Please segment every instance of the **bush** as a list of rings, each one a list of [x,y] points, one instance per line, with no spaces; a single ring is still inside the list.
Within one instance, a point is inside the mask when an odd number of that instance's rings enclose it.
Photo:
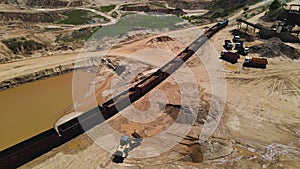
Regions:
[[[115,10],[116,5],[110,5],[108,6],[103,6],[99,8],[101,9],[98,9],[102,12],[109,12],[113,10],[114,8]]]
[[[39,50],[46,47],[45,46],[45,45],[34,41],[32,40],[26,40],[26,38],[22,37],[20,38],[14,38],[1,41],[15,54],[22,53],[30,53],[35,50]]]
[[[118,17],[118,13],[115,11],[114,12],[113,11],[111,15],[113,18],[117,18]]]
[[[278,0],[274,0],[271,4],[269,8],[270,12],[274,11],[282,7],[282,3]]]
[[[83,29],[73,31],[71,34],[63,35],[59,35],[56,39],[55,41],[58,42],[63,42],[61,43],[69,42],[84,41],[89,39],[90,37],[91,36],[101,28],[102,27],[94,27],[92,28],[81,28]]]
[[[84,10],[71,10],[73,11],[69,11],[63,12],[63,16],[64,14],[67,18],[58,22],[58,23],[63,24],[70,24],[75,25],[86,24],[94,18],[104,18],[106,20],[108,19],[104,17],[96,14],[92,12]]]
[[[186,20],[190,22],[191,22],[192,18],[191,20],[191,17],[187,16],[182,16],[181,18]]]

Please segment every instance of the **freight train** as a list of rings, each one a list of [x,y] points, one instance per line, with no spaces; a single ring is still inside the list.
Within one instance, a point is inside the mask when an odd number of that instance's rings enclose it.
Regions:
[[[58,126],[59,134],[54,129],[50,129],[27,140],[20,143],[0,152],[0,168],[16,168],[53,149],[63,144],[99,124],[110,118],[139,99],[159,84],[168,77],[193,55],[202,45],[218,31],[228,25],[229,20],[225,19],[212,27],[199,37],[174,58],[163,66],[158,70],[134,86],[116,96],[104,103],[75,118],[72,119]]]

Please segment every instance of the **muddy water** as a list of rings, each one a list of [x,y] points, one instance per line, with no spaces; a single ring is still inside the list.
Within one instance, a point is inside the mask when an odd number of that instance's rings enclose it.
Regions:
[[[57,119],[63,115],[67,108],[73,104],[72,97],[72,72],[67,74],[27,84],[14,88],[0,92],[0,131],[1,135],[0,144],[0,151],[11,146],[29,138],[48,129],[52,128]]]

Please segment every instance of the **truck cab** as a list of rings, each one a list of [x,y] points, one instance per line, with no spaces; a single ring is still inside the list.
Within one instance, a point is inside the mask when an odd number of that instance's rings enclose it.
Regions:
[[[249,51],[249,48],[248,47],[244,47],[244,42],[242,41],[237,41],[239,42],[235,43],[235,48],[233,49],[237,50],[238,53],[244,56],[248,55]]]
[[[249,48],[247,47],[243,48],[245,47],[241,47],[237,49],[238,53],[244,56],[248,55],[249,51]]]
[[[233,42],[235,43],[239,41],[240,41],[240,36],[235,35],[233,38]]]
[[[247,56],[246,55],[244,62],[245,63],[250,63],[251,61],[251,57]]]
[[[227,50],[231,50],[233,47],[233,45],[231,41],[230,40],[226,40],[224,41],[225,43],[223,47]]]
[[[222,50],[221,53],[222,58],[225,54],[225,53],[229,52],[226,50]]]
[[[249,48],[247,47],[244,48],[244,53],[247,54],[249,53]]]
[[[244,42],[242,41],[239,41],[235,42],[235,48],[233,49],[238,50],[240,48],[245,48],[243,46]]]
[[[225,19],[223,20],[219,22],[218,21],[218,25],[226,25],[227,26],[229,22],[229,20],[227,19]]]

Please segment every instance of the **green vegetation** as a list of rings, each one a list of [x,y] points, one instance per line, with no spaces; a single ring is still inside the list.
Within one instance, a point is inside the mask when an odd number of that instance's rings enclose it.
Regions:
[[[90,13],[89,11],[81,10],[76,10],[72,11],[68,11],[63,13],[67,18],[63,20],[59,21],[59,23],[64,24],[72,24],[77,25],[86,23],[91,20],[90,19],[88,16],[89,12]]]
[[[94,35],[93,34],[92,38],[100,38],[100,39],[106,36],[112,37],[113,36],[119,36],[135,29],[153,29],[170,28],[174,28],[176,27],[176,23],[181,22],[182,22],[182,19],[178,17],[174,16],[160,16],[140,15],[127,15],[129,16],[122,17],[115,25],[105,26]]]
[[[287,4],[285,3],[289,1],[287,0],[275,0],[269,5],[265,7],[268,9],[266,13],[268,15],[270,15],[278,13],[283,10],[283,7]]]
[[[113,11],[111,15],[113,18],[117,18],[118,17],[118,13],[115,11]]]
[[[250,10],[248,10],[243,13],[245,18],[247,18],[247,19],[255,16],[265,11],[267,11],[267,9],[268,9],[270,5],[263,5],[265,6],[261,6]]]
[[[244,9],[245,13],[244,11],[243,16],[246,18],[254,17],[253,16],[267,10],[268,6],[268,5],[254,9],[249,10],[249,7],[247,6],[257,3],[263,0],[255,0],[248,2],[240,1],[237,3],[229,4],[225,1],[219,1],[215,4],[214,8],[216,9],[210,11],[203,15],[185,16],[181,17],[184,19],[190,22],[197,24],[205,23],[205,22],[214,20],[217,18],[225,18],[231,15],[235,12],[240,9]]]
[[[182,18],[189,21],[190,22],[196,23],[200,23],[205,22],[206,19],[212,19],[219,18],[223,18],[228,16],[235,11],[234,9],[230,9],[226,10],[219,8],[221,9],[217,9],[213,11],[210,11],[203,15],[199,15],[185,16],[180,17]]]
[[[125,12],[127,13],[122,13],[122,16],[120,17],[123,17],[136,14],[135,12]]]
[[[61,13],[67,17],[67,18],[58,22],[58,23],[63,24],[71,24],[75,25],[86,24],[94,18],[103,18],[105,17],[96,14],[92,12],[84,10],[71,10],[73,11],[68,11]]]
[[[109,12],[113,10],[114,8],[115,10],[116,5],[109,5],[107,6],[102,6],[99,8],[98,9],[99,11],[104,12]]]
[[[282,4],[280,0],[274,0],[271,4],[269,8],[269,10],[271,13],[276,10],[282,7],[283,4]]]
[[[262,7],[262,11],[266,11],[269,7],[270,6],[266,5]]]
[[[181,18],[186,20],[190,22],[193,21],[197,20],[201,20],[202,18],[202,16],[200,15],[193,15],[191,16],[182,16]]]
[[[189,16],[182,16],[181,18],[186,20],[190,22],[192,21],[192,18]]]
[[[22,38],[15,38],[4,40],[1,41],[15,54],[19,53],[23,53],[27,54],[32,52],[30,51],[39,50],[45,47],[45,45],[34,41],[32,40],[28,40],[24,37],[20,37]]]
[[[70,42],[85,41],[91,37],[94,33],[98,31],[101,27],[93,27],[91,28],[85,28],[78,30],[75,31],[70,34],[62,35],[62,34],[57,37],[55,41],[58,42],[62,42],[62,43],[66,42]]]

